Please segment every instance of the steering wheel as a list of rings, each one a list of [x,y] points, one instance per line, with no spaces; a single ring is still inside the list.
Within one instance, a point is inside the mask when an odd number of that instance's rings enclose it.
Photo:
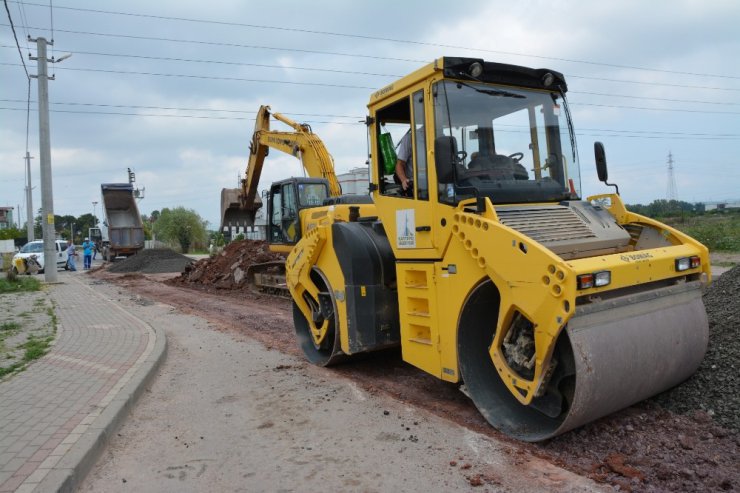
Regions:
[[[509,158],[513,160],[518,164],[521,159],[523,159],[524,155],[522,152],[517,152],[508,156]]]

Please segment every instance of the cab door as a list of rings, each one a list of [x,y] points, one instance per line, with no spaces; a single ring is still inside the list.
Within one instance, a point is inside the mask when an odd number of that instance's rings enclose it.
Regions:
[[[413,171],[413,190],[405,194],[395,175],[385,175],[381,181],[376,201],[388,237],[398,259],[432,257],[436,256],[434,248],[432,231],[433,211],[429,201],[428,156],[428,147],[427,142],[428,128],[425,124],[425,93],[423,89],[419,89],[406,96],[375,112],[381,133],[389,129],[395,129],[394,141],[397,149],[405,134],[403,129],[408,129],[411,138]],[[381,170],[385,169],[384,163],[379,163]]]

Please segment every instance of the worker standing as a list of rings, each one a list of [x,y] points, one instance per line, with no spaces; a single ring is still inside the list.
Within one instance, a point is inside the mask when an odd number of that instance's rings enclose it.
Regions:
[[[83,249],[83,267],[86,271],[91,268],[92,254],[94,247],[94,243],[86,237],[82,245]]]
[[[68,246],[66,251],[67,255],[67,265],[68,269],[72,271],[76,271],[76,265],[75,258],[77,255],[74,244],[73,244],[72,240],[68,240]]]

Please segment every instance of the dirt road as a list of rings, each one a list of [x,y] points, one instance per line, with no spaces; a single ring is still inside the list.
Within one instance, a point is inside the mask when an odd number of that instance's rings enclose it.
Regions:
[[[442,382],[402,362],[398,352],[383,352],[331,369],[321,369],[305,366],[294,341],[289,302],[271,297],[258,297],[243,291],[213,293],[167,285],[160,282],[169,275],[128,274],[123,276],[107,276],[137,293],[144,299],[159,300],[178,307],[178,311],[201,316],[211,323],[207,332],[224,331],[224,336],[244,342],[253,339],[291,359],[286,365],[301,369],[293,372],[280,371],[263,373],[260,377],[280,375],[291,382],[300,377],[304,389],[332,399],[336,395],[325,390],[325,385],[347,400],[348,389],[334,386],[339,378],[343,378],[368,399],[380,398],[386,408],[395,401],[404,409],[436,416],[434,428],[459,425],[459,429],[492,443],[491,450],[504,450],[515,464],[536,457],[601,483],[632,491],[731,491],[738,488],[740,437],[717,426],[706,411],[677,415],[664,410],[653,402],[642,403],[542,444],[523,444],[505,437],[488,426],[468,399],[453,385]],[[472,456],[464,438],[446,438],[434,446],[452,453],[434,455],[427,449],[416,451],[424,454],[424,460],[437,474],[445,470],[440,465],[456,461],[457,479],[477,481],[475,474],[487,474],[476,469],[488,467],[489,452]],[[400,446],[409,446],[406,434],[420,436],[408,423],[411,419],[393,410],[397,420]],[[186,374],[196,365],[204,372],[212,363],[189,356],[185,367],[173,371]],[[301,421],[292,434],[306,433],[305,427],[314,428],[313,438],[328,437],[323,427]],[[193,388],[185,377],[165,386],[164,393]],[[304,413],[313,413],[325,403],[313,397],[304,403]],[[351,433],[355,433],[368,415],[363,413],[369,405],[364,404],[352,409],[361,419]],[[158,427],[165,426],[171,410],[151,411],[159,420]],[[124,447],[123,456],[142,454],[132,443]],[[346,432],[337,432],[336,436],[343,439],[336,453],[342,455],[341,448],[349,444]],[[286,395],[292,395],[296,387],[285,388],[268,383]],[[277,411],[284,396],[269,404]],[[223,373],[238,382],[240,377],[233,371]],[[375,449],[379,440],[371,440],[364,448]],[[120,462],[115,451],[109,468]],[[470,463],[471,469],[461,470],[459,465]],[[140,435],[131,441],[147,440],[146,435]],[[401,452],[402,463],[411,456]],[[396,479],[404,477],[403,469],[399,469]],[[259,378],[248,384],[258,387]],[[439,485],[450,479],[444,475]],[[243,366],[236,357],[233,364]],[[552,489],[540,484],[537,489]],[[331,407],[330,415],[339,411]],[[210,414],[206,405],[203,415]]]
[[[221,300],[189,290],[180,290],[134,277],[124,281],[136,288],[136,294],[107,285],[118,299],[140,318],[164,326],[168,340],[168,356],[159,373],[81,487],[82,492],[151,491],[393,491],[443,492],[454,491],[593,491],[601,488],[590,480],[564,470],[525,451],[390,397],[387,393],[368,390],[341,372],[312,367],[296,356],[270,348],[230,326],[240,325],[291,336],[292,328],[287,319],[286,302],[276,306],[256,299],[239,304],[242,317],[234,321],[228,307],[234,300]],[[210,305],[211,322],[182,313]],[[154,292],[174,303],[178,308],[152,301]]]

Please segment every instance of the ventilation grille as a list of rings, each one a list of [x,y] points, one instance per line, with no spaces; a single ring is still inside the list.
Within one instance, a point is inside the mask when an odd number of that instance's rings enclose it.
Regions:
[[[578,240],[597,237],[573,209],[562,206],[552,206],[548,207],[502,208],[495,209],[501,223],[527,236],[540,243],[546,244],[554,242]]]

